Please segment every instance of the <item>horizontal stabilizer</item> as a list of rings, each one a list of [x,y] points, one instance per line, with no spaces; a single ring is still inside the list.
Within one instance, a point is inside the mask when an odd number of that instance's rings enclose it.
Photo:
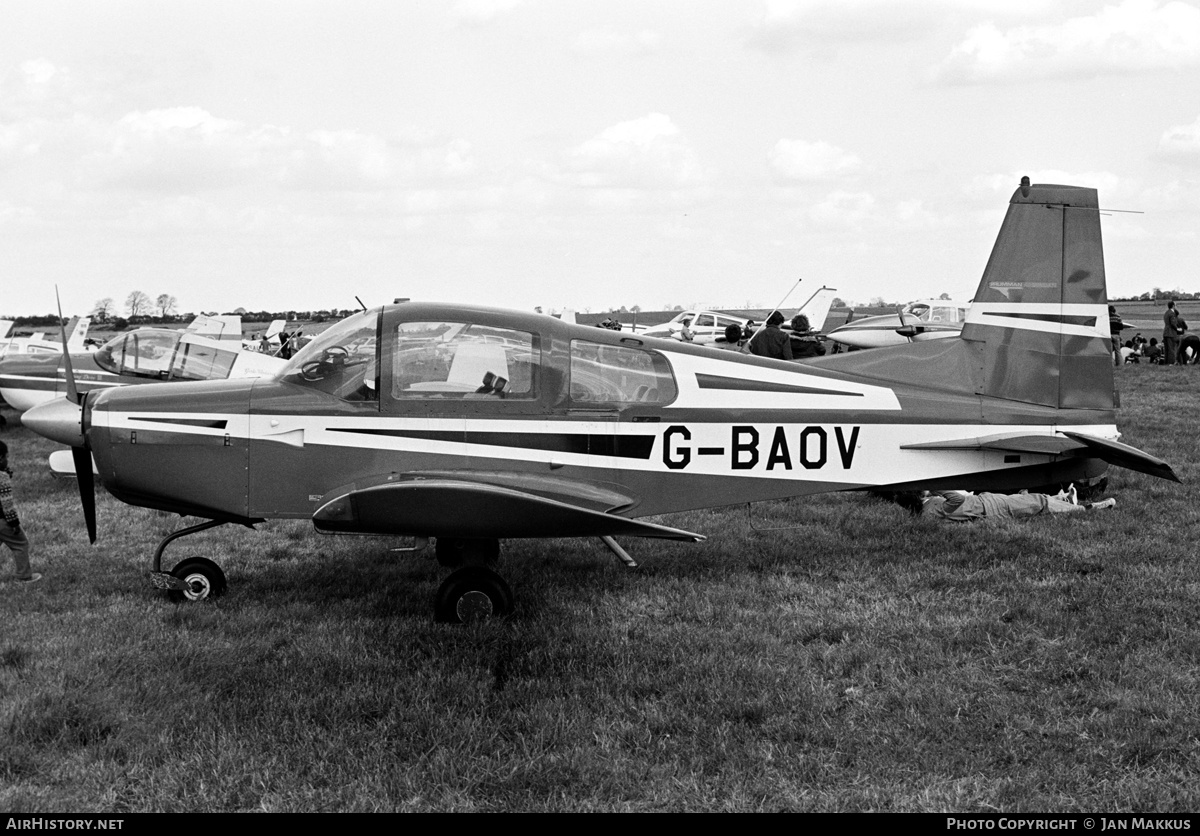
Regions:
[[[632,519],[493,484],[447,479],[420,479],[379,485],[345,493],[323,504],[312,517],[316,529],[328,532],[498,538],[607,536],[622,535],[693,541],[705,540],[703,535]]]
[[[1113,465],[1177,482],[1181,481],[1165,461],[1125,444],[1077,432],[1065,431],[1060,436],[1001,434],[992,436],[903,445],[900,449],[917,450],[992,450],[1004,452],[1049,455],[1071,455],[1097,458]]]
[[[902,445],[901,449],[952,450],[992,450],[1006,452],[1048,455],[1058,455],[1075,450],[1085,449],[1086,445],[1082,442],[1059,436],[1001,434],[992,436]]]
[[[1114,441],[1075,432],[1065,432],[1065,435],[1086,445],[1095,456],[1111,464],[1176,482],[1181,481],[1168,463],[1133,447]]]

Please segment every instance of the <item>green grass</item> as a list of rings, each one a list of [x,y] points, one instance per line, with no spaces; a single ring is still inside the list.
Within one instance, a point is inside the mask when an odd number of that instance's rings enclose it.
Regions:
[[[1115,512],[958,526],[920,521],[863,494],[832,495],[755,507],[753,525],[789,530],[756,532],[744,508],[689,513],[667,522],[713,535],[702,546],[625,540],[643,568],[627,571],[596,542],[569,540],[506,542],[501,565],[517,595],[517,612],[504,622],[463,629],[433,623],[429,609],[442,572],[432,558],[389,555],[387,539],[315,536],[307,523],[268,523],[257,532],[225,527],[170,546],[167,564],[194,553],[214,557],[230,576],[228,596],[199,605],[171,605],[144,580],[154,546],[179,520],[99,497],[100,544],[87,546],[72,483],[52,481],[43,464],[50,447],[20,428],[8,432],[24,516],[45,582],[29,589],[0,583],[0,809],[12,811],[638,810],[1188,811],[1200,808],[1200,573],[1194,561],[1200,374],[1191,368],[1119,369],[1124,440],[1172,461],[1184,487],[1116,469],[1110,476]]]

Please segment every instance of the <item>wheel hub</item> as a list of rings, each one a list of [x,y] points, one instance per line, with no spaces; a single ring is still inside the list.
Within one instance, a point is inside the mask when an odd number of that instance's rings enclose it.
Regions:
[[[460,620],[465,623],[469,622],[490,619],[494,613],[495,608],[491,599],[485,592],[474,590],[465,593],[457,601],[456,610]]]

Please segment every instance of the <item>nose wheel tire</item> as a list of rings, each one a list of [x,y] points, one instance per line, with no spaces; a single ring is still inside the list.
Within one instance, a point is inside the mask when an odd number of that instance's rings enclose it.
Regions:
[[[218,565],[212,561],[201,557],[192,557],[184,560],[173,569],[171,574],[182,581],[188,587],[183,590],[172,590],[168,592],[169,599],[176,602],[190,602],[201,601],[220,596],[225,590],[227,585],[225,575]]]
[[[451,574],[440,586],[435,603],[435,616],[438,622],[467,624],[502,617],[512,612],[513,600],[511,589],[501,576],[488,568],[475,566],[460,569]]]

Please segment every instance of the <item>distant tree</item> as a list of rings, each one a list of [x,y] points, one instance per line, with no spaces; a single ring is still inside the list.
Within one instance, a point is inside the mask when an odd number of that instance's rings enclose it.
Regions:
[[[847,303],[843,299],[839,297],[835,297],[831,303],[831,307],[838,308],[847,307]]]
[[[92,317],[100,322],[106,322],[114,315],[115,311],[114,299],[107,297],[97,301],[93,307],[91,314]]]
[[[642,309],[640,305],[635,305],[628,309],[634,313],[640,313]]]
[[[146,293],[136,290],[129,294],[125,302],[126,309],[128,310],[130,318],[136,317],[142,315],[149,309],[151,302],[150,298]]]
[[[941,293],[938,298],[940,300],[951,300],[951,295],[946,292]]]
[[[173,296],[165,293],[159,295],[154,302],[160,313],[161,317],[165,318],[175,313],[177,306],[177,299]]]
[[[129,325],[128,320],[122,317],[116,317],[109,323],[114,330],[120,331],[126,329]]]

